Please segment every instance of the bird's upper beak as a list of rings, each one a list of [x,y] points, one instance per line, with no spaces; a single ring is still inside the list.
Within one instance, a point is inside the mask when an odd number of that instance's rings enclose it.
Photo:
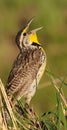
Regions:
[[[34,19],[32,18],[26,26],[23,31],[23,33],[27,33],[29,29],[30,24],[31,24]]]

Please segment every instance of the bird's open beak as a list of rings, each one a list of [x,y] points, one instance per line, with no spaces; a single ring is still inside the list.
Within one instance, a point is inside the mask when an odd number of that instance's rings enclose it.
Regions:
[[[31,33],[35,33],[43,28],[44,27],[40,27],[38,28],[37,28],[31,31]],[[27,29],[29,29],[30,24],[31,24],[34,19],[35,18],[32,18],[27,25]]]
[[[32,22],[33,22],[34,18],[32,18],[27,25],[23,32],[28,32],[29,27]],[[30,33],[32,34],[35,33],[43,28],[44,27],[41,27],[37,28],[29,32]]]

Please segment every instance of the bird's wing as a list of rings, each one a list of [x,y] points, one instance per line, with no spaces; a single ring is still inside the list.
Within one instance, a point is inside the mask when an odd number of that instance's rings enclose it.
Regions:
[[[14,63],[10,72],[10,74],[8,78],[7,83],[6,85],[7,89],[11,89],[12,87],[13,86],[17,86],[14,88],[18,89],[16,88],[20,83],[21,79],[23,71],[24,71],[25,61],[24,59],[23,61],[23,55],[20,53],[17,57]]]
[[[21,86],[22,88],[26,85],[30,86],[30,83],[31,85],[34,79],[35,79],[39,69],[42,63],[41,62],[41,57],[42,53],[40,49],[39,51],[37,50],[33,51],[32,53],[32,51],[28,52],[30,51],[20,54],[22,53],[19,54],[16,60],[13,65],[12,69],[8,78],[7,85],[7,89],[11,91],[12,93],[16,93],[17,91],[21,90]]]

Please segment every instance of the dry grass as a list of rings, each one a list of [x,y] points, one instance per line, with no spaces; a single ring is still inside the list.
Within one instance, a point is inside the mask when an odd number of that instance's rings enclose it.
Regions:
[[[15,130],[16,130],[16,120],[11,107],[9,102],[8,99],[5,89],[5,88],[0,78],[0,89],[2,93],[2,95],[6,104],[8,110],[11,118],[12,120],[13,126]],[[1,122],[3,122],[2,118],[2,114],[1,117]],[[7,125],[5,125],[6,129],[2,129],[5,130],[7,129]],[[2,99],[1,101],[1,108],[2,106]]]
[[[67,106],[67,102],[63,92],[62,88],[61,88],[58,86],[56,81],[52,75],[48,73],[52,83],[52,86],[56,89],[57,95],[57,104],[56,111],[52,112],[54,111],[46,113],[45,113],[41,116],[39,116],[36,114],[29,108],[25,108],[21,102],[19,102],[19,108],[22,108],[20,109],[16,109],[16,106],[13,111],[13,109],[12,109],[10,104],[6,93],[5,88],[0,78],[0,109],[1,107],[0,116],[0,130],[64,130],[62,129],[66,130],[67,124],[66,126],[66,121],[65,117],[67,116],[66,113]],[[2,96],[4,100],[9,113],[11,121],[9,125],[8,124],[5,117],[4,108],[5,107],[2,101]],[[61,114],[63,115],[63,118],[61,118],[60,113],[61,110]],[[12,125],[11,123],[12,121]],[[19,110],[21,111],[18,111]]]

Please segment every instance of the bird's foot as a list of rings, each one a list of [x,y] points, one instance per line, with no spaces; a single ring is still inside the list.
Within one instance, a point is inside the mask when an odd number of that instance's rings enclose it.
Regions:
[[[41,128],[40,123],[40,121],[39,123],[38,118],[36,114],[33,109],[34,108],[30,108],[30,107],[26,102],[25,107],[25,109],[29,116],[28,117],[34,126],[34,130],[41,130],[40,126]]]
[[[33,108],[29,108],[31,107],[26,103],[25,105],[25,109],[28,114],[32,117],[35,117],[35,111],[34,113]]]

